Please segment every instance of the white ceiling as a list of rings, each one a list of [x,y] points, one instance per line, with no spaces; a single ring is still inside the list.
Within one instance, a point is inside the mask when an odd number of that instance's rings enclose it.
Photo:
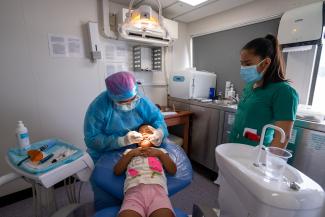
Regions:
[[[143,4],[144,3],[148,4],[154,7],[155,6],[157,5],[156,0],[135,0],[135,5],[139,4]],[[160,0],[160,4],[161,3],[163,8],[168,6],[169,5],[174,3],[178,1],[176,0]],[[129,5],[130,1],[131,0],[110,0],[113,2],[118,3],[124,5]]]
[[[177,0],[160,0],[163,9],[163,13],[164,17],[178,21],[187,23],[195,21],[211,15],[219,13],[248,3],[255,0],[209,0],[201,4],[194,7],[185,3],[181,2]],[[142,4],[148,4],[152,6],[156,11],[157,9],[156,4],[157,6],[156,0],[135,0],[135,6]],[[129,5],[130,0],[111,0],[111,1],[127,6]]]

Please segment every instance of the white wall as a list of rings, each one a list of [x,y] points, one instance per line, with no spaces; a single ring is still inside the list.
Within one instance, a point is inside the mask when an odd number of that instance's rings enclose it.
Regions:
[[[60,0],[55,1],[47,0],[14,0],[10,1],[1,1],[0,12],[0,58],[0,132],[1,136],[0,143],[0,161],[1,167],[0,176],[11,171],[5,162],[4,157],[9,147],[15,146],[15,137],[14,132],[17,120],[23,120],[29,129],[31,140],[36,141],[53,137],[61,138],[84,148],[83,135],[83,118],[88,105],[95,96],[101,91],[99,69],[97,65],[92,63],[86,58],[50,58],[48,49],[47,34],[52,33],[81,37],[85,43],[87,37],[82,25],[89,21],[97,21],[97,6],[96,1],[82,0],[72,0],[68,1]],[[27,187],[23,182],[18,181],[0,189],[0,196]]]
[[[183,23],[179,22],[179,27],[178,25],[179,31],[179,37],[177,41],[175,41],[175,42],[170,53],[172,54],[172,57],[169,63],[170,64],[171,64],[172,71],[175,71],[182,70],[185,68],[191,67],[190,66],[191,59],[190,55],[191,51],[190,50],[190,36],[188,32],[188,24]]]
[[[263,21],[272,18],[276,17],[280,17],[285,11],[308,4],[315,2],[319,2],[319,0],[257,0],[247,4],[224,12],[219,14],[213,15],[188,24],[188,34],[192,36],[201,35],[233,28],[249,24]]]
[[[101,62],[94,64],[87,58],[89,51],[88,37],[85,25],[88,21],[98,22],[98,6],[96,0],[55,0],[13,0],[9,1],[1,1],[0,6],[0,107],[0,163],[1,167],[0,176],[11,172],[4,158],[9,147],[15,147],[15,137],[14,132],[17,120],[23,120],[27,126],[30,132],[31,141],[37,141],[48,138],[55,137],[63,139],[79,146],[85,150],[83,138],[83,122],[85,113],[89,104],[99,93],[105,89],[104,81],[105,75],[105,64]],[[49,56],[48,37],[49,33],[74,36],[82,38],[84,49],[84,58],[53,58]],[[166,85],[155,87],[145,87],[147,94],[157,103],[166,105],[167,91]],[[29,187],[24,181],[19,180],[5,186],[0,187],[0,196],[8,194]],[[180,41],[175,44],[178,56],[182,56],[183,47],[177,43],[185,43]],[[165,78],[165,74],[153,75],[154,82],[160,82]],[[116,12],[123,6],[111,3],[111,10]],[[179,64],[175,62],[175,67],[182,67],[187,64],[185,60]],[[180,29],[186,29],[184,24]],[[107,42],[106,38],[101,41]]]
[[[30,131],[31,140],[36,141],[52,137],[58,137],[85,148],[83,140],[83,118],[89,103],[105,88],[103,79],[105,75],[105,68],[102,63],[94,64],[90,62],[88,58],[53,58],[49,56],[47,37],[49,33],[77,36],[82,38],[84,47],[84,56],[88,55],[88,38],[84,24],[90,21],[98,21],[98,14],[97,1],[81,0],[58,0],[54,1],[48,0],[12,0],[10,1],[1,1],[0,6],[0,111],[0,161],[1,167],[0,176],[11,171],[5,162],[4,157],[9,147],[15,146],[15,140],[14,131],[17,120],[23,120],[26,124]],[[216,31],[227,28],[280,14],[290,8],[316,1],[296,0],[289,0],[285,1],[277,0],[260,0],[254,3],[241,7],[188,24],[179,23],[179,38],[172,48],[167,48],[165,69],[168,75],[173,71],[181,70],[190,66],[190,36]],[[145,87],[147,93],[154,99],[156,103],[166,104],[166,86],[159,87]],[[18,181],[0,189],[0,196],[23,189],[27,186],[24,182]],[[117,4],[111,3],[111,9],[118,10],[121,6]],[[161,78],[165,74],[154,75],[154,78]]]
[[[191,65],[191,48],[190,44],[191,40],[190,36],[188,33],[188,24],[183,23],[179,22],[179,37],[177,41],[175,41],[172,47],[167,48],[168,51],[166,57],[166,65],[167,79],[169,79],[170,73],[180,71],[190,67]]]
[[[26,0],[1,1],[0,12],[0,28],[4,30],[0,32],[0,98],[1,102],[0,111],[0,155],[4,157],[9,147],[15,146],[15,139],[14,132],[17,120],[23,120],[29,129],[32,142],[53,137],[58,137],[84,148],[83,135],[83,123],[84,115],[89,104],[99,93],[105,89],[104,80],[106,74],[104,61],[100,61],[96,64],[91,63],[88,58],[88,38],[85,25],[88,21],[98,22],[98,8],[97,1],[79,0],[62,1]],[[83,58],[53,58],[49,56],[47,37],[48,33],[76,36],[82,38],[85,50]],[[187,67],[189,59],[187,45],[188,41],[185,24],[180,24],[180,39],[174,43],[175,51],[171,48],[165,55],[173,57],[167,61],[165,66],[167,74],[172,70]],[[152,98],[154,102],[163,105],[167,105],[167,90],[165,85],[152,87],[148,85],[144,87],[147,96]],[[23,181],[17,181],[4,188],[0,188],[0,196],[28,187]],[[167,84],[165,73],[156,73],[143,76],[152,79],[152,83]],[[1,156],[0,161],[1,167],[0,176],[11,171]],[[111,12],[118,12],[122,6],[111,2],[110,7]],[[176,57],[179,60],[172,63],[168,61]],[[102,38],[102,43],[108,43],[106,39]],[[78,13],[70,13],[75,10]]]

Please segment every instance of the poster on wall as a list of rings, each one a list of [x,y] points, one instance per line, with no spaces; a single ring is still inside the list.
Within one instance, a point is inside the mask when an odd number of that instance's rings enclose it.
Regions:
[[[81,38],[75,37],[67,37],[66,40],[67,40],[68,54],[69,57],[82,57],[82,47]]]
[[[80,37],[70,36],[58,35],[52,34],[48,34],[49,53],[51,57],[83,57],[83,52],[82,54],[83,49],[82,45],[82,41]]]
[[[125,42],[118,41],[114,40],[108,40],[107,43],[104,43],[104,62],[106,67],[105,70],[105,77],[106,77],[116,72],[121,71],[127,71],[131,69],[132,63],[131,65],[132,59],[132,47],[128,44]]]
[[[56,35],[51,35],[49,34],[48,38],[49,46],[50,56],[55,57],[67,57],[67,51],[65,39],[64,37]]]

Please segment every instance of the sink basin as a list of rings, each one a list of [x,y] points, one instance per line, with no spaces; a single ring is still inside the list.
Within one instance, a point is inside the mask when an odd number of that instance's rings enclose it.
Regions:
[[[315,210],[318,214],[324,205],[324,192],[320,185],[290,165],[286,166],[283,177],[280,181],[269,180],[265,174],[265,166],[255,167],[253,164],[258,152],[258,147],[255,147],[243,144],[228,143],[217,146],[215,152],[216,160],[219,168],[219,172],[225,181],[224,182],[232,192],[234,191],[241,204],[245,204],[244,208],[250,210],[249,213],[260,213],[255,216],[281,216],[279,210],[284,213],[285,210],[297,211],[302,212],[301,210]],[[299,185],[300,189],[296,190],[290,188],[290,182],[294,182]],[[272,209],[276,215],[263,215],[266,210],[271,213]],[[265,158],[266,152],[262,151],[261,159]],[[292,216],[288,212],[282,216]],[[319,216],[310,214],[301,216]],[[220,186],[221,192],[223,187],[221,182]],[[229,193],[223,193],[223,196],[231,194]],[[234,201],[233,198],[228,201]]]
[[[237,105],[234,101],[228,100],[214,100],[213,103],[217,105],[228,107],[237,109]]]

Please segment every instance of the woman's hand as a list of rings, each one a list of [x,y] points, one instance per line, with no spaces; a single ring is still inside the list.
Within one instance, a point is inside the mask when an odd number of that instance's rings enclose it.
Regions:
[[[148,136],[149,141],[155,146],[160,146],[160,145],[162,142],[164,135],[162,130],[160,129],[156,129],[151,126],[149,126],[147,127],[151,130],[152,134]]]
[[[143,140],[142,134],[138,132],[134,131],[129,131],[131,132],[128,132],[124,138],[124,143],[127,145],[138,143]]]

